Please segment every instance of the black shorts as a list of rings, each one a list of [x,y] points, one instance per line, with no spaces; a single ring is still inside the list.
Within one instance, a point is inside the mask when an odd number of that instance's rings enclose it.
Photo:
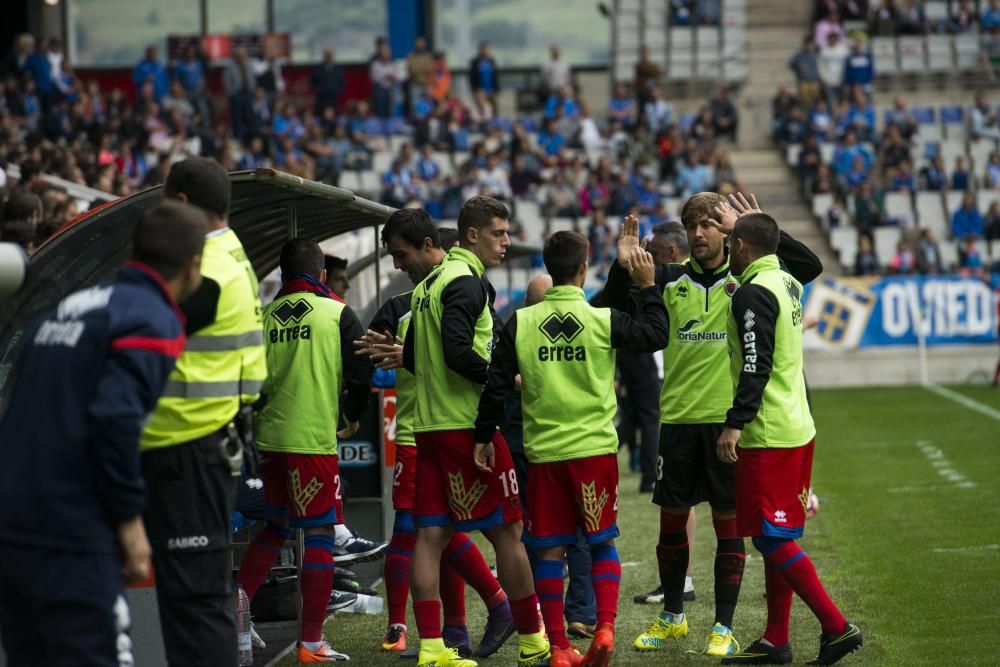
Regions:
[[[665,508],[689,508],[707,500],[715,510],[728,511],[736,510],[735,465],[721,462],[716,455],[716,444],[724,428],[724,424],[661,424],[657,465],[657,480],[654,488],[653,503]]]

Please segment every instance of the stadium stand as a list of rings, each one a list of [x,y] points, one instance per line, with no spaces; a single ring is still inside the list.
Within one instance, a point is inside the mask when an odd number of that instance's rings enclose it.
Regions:
[[[881,269],[894,273],[917,272],[917,263],[901,266],[893,260],[902,246],[916,251],[925,229],[932,232],[945,268],[979,274],[1000,258],[991,242],[1000,237],[997,212],[1000,207],[998,127],[996,101],[972,79],[959,79],[964,87],[958,98],[926,97],[930,103],[911,106],[899,92],[905,87],[904,75],[923,77],[969,72],[982,79],[992,76],[990,42],[996,38],[996,28],[988,19],[989,10],[984,2],[981,13],[965,15],[966,3],[956,3],[952,12],[944,2],[925,2],[916,25],[908,24],[898,4],[888,3],[873,9],[866,20],[842,22],[862,59],[868,53],[875,73],[872,87],[851,83],[849,76],[816,104],[802,103],[785,88],[773,99],[772,129],[789,167],[797,172],[804,197],[811,202],[811,212],[826,231],[845,273],[854,271],[859,234],[870,236]],[[828,3],[818,2],[815,19],[830,20]],[[960,211],[964,194],[972,193],[964,210]],[[886,5],[892,9],[891,20],[884,16]]]

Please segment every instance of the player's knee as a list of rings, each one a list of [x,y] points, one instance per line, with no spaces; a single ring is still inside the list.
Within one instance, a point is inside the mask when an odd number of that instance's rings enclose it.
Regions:
[[[417,532],[417,542],[427,547],[429,547],[441,552],[446,548],[453,534],[453,529],[449,526],[429,526],[427,527],[418,527]]]
[[[660,533],[664,535],[673,534],[686,531],[686,527],[690,510],[662,509],[660,515]]]
[[[756,536],[752,538],[752,542],[755,548],[762,553],[765,557],[772,553],[786,543],[793,540],[767,536]]]
[[[565,553],[565,547],[561,545],[548,547],[536,549],[537,553],[538,561],[559,561],[560,565],[560,578],[562,573],[561,566]]]
[[[523,525],[521,521],[495,526],[484,532],[487,538],[495,548],[502,548],[507,545],[514,544],[520,545]]]

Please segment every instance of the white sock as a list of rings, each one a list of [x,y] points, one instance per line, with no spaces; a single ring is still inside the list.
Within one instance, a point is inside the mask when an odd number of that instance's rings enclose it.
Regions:
[[[693,578],[690,576],[686,576],[684,588],[684,592],[690,592],[694,590]]]
[[[302,644],[307,650],[312,651],[317,651],[321,647],[323,642],[319,641],[320,642],[302,642]]]
[[[335,544],[339,546],[345,543],[352,535],[351,533],[344,524],[335,524]]]

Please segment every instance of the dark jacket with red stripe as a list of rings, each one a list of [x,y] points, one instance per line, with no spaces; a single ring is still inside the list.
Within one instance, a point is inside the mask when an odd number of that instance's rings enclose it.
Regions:
[[[138,444],[143,423],[154,407],[185,343],[184,319],[158,274],[144,264],[128,263],[112,283],[78,291],[62,300],[57,308],[25,331],[23,348],[17,364],[8,408],[0,420],[0,549],[18,544],[84,552],[118,553],[116,525],[141,514],[145,505]]]

